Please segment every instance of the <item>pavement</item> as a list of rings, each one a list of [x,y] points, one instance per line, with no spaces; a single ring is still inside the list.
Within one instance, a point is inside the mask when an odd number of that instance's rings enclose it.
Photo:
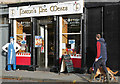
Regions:
[[[67,74],[69,73],[59,73],[61,74],[47,71],[33,71],[21,70],[11,71],[7,71],[3,70],[2,73],[2,79],[7,79],[7,78],[11,79],[22,80],[28,80],[32,82],[60,82],[58,83],[62,82],[66,83],[68,82],[73,84],[78,83],[85,83],[87,84],[91,82],[89,82],[90,74],[86,74],[72,73]],[[117,82],[113,80],[112,80],[110,84],[120,84],[120,78],[119,76],[115,76],[117,80]],[[99,84],[103,83],[102,82],[95,80],[97,81],[93,81],[92,84],[94,83],[97,84],[97,83]]]

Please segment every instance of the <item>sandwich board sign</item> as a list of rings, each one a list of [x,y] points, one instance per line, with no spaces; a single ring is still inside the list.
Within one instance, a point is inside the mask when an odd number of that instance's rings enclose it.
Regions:
[[[66,71],[65,70],[65,66],[67,69],[68,73],[71,72],[75,71],[74,70],[73,63],[71,59],[70,55],[63,55],[61,61],[61,65],[60,72]]]

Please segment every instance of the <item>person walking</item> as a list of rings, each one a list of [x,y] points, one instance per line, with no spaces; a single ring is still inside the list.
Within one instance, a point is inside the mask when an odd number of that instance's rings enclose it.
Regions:
[[[102,39],[100,34],[96,34],[96,38],[97,42],[96,47],[97,45],[97,58],[96,56],[95,61],[93,65],[93,70],[94,70],[91,74],[90,81],[92,81],[96,73],[98,68],[99,68],[101,65],[106,74],[106,81],[109,82],[110,82],[110,78],[106,67],[107,56],[107,52],[106,43],[103,37]]]

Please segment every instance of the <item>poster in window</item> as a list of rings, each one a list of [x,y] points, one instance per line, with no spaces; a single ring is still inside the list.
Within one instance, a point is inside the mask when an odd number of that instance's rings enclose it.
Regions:
[[[75,40],[69,40],[69,44],[75,44]]]
[[[62,49],[66,49],[66,43],[62,43]]]
[[[40,36],[35,36],[35,47],[42,47],[42,37]]]

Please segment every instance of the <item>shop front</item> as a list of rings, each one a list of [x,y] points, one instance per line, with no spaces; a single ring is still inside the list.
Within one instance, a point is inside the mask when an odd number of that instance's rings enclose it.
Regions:
[[[21,48],[16,54],[16,64],[21,66],[32,66],[35,71],[37,69],[35,68],[41,69],[45,68],[46,69],[50,68],[55,65],[58,64],[61,59],[62,55],[67,54],[69,54],[73,62],[74,67],[79,68],[81,68],[82,48],[82,21],[83,5],[83,1],[81,0],[77,1],[74,1],[54,3],[44,4],[34,5],[24,6],[14,7],[10,7],[9,10],[10,27],[11,35],[13,35],[15,39],[15,43],[16,41],[21,47]]]

